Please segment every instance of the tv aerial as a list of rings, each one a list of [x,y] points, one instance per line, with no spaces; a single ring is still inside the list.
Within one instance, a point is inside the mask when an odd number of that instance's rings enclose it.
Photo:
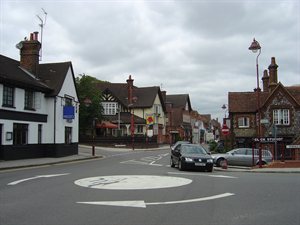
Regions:
[[[42,51],[43,43],[42,45],[43,35],[43,29],[46,24],[47,14],[47,13],[42,7],[41,10],[42,10],[44,15],[44,19],[43,19],[38,15],[36,15],[39,20],[40,20],[40,24],[39,25],[41,28],[41,43],[40,58],[40,62],[42,59]]]

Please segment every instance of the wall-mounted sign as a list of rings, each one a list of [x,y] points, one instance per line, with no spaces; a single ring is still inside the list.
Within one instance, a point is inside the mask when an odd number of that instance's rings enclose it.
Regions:
[[[12,140],[12,134],[14,133],[10,132],[6,132],[6,140],[9,140],[7,141]]]
[[[274,142],[281,141],[284,139],[281,137],[276,138],[270,137],[261,137],[263,138],[258,139],[260,138],[253,138],[254,143],[255,142],[260,142],[258,141],[266,143],[267,142]]]
[[[75,107],[71,106],[64,106],[63,111],[63,119],[74,119],[75,117]]]

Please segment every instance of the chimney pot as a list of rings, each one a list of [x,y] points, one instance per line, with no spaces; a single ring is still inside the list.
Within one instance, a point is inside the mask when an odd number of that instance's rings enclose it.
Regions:
[[[38,32],[36,30],[34,33],[34,40],[38,41]]]
[[[22,42],[23,43],[23,47],[20,50],[20,66],[30,72],[37,77],[38,77],[39,56],[39,52],[41,47],[41,43],[37,41],[37,33],[39,32],[33,32],[35,33],[30,33],[30,40]]]

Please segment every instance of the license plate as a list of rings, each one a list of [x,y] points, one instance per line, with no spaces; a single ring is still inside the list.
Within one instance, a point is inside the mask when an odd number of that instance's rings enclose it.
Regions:
[[[206,166],[206,163],[195,163],[195,166]]]

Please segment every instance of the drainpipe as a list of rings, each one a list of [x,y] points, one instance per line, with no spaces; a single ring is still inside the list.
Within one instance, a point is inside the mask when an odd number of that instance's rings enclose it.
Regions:
[[[56,107],[57,99],[55,96],[54,99],[55,97],[54,102],[54,132],[53,130],[54,136],[54,144],[56,144]]]

